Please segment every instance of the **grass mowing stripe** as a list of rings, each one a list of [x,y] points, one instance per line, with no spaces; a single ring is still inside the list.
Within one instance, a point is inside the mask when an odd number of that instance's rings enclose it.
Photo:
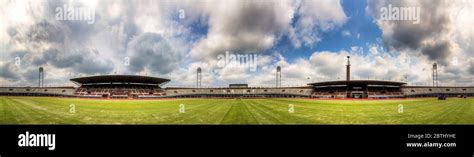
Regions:
[[[225,121],[231,111],[234,106],[235,101],[231,101],[229,105],[230,107],[226,112],[220,121],[220,124],[224,124]]]
[[[309,124],[317,122],[317,120],[315,119],[311,119],[309,115],[313,115],[310,109],[304,109],[300,103],[299,101],[293,101],[289,100],[285,101],[278,101],[278,99],[269,99],[270,102],[269,102],[262,106],[263,108],[264,106],[264,110],[272,110],[276,113],[280,113],[275,115],[282,115],[278,117],[285,120],[285,123],[292,124],[296,123]],[[295,109],[294,113],[289,114],[288,109],[288,107],[286,107],[290,104],[294,104]],[[277,105],[282,107],[281,111],[271,108]],[[309,106],[307,104],[303,106]],[[282,103],[285,102],[287,103]],[[306,114],[309,113],[311,114]]]
[[[282,122],[277,118],[276,118],[267,112],[271,112],[267,110],[267,111],[261,109],[259,104],[255,101],[249,100],[250,101],[250,105],[252,109],[251,111],[255,113],[254,114],[258,116],[260,120],[258,121],[262,124],[281,124]]]
[[[239,99],[235,99],[232,101],[236,101],[232,104],[232,107],[228,113],[225,117],[222,122],[222,124],[258,124],[258,121],[251,115],[252,113],[247,109],[245,104],[243,104],[241,100],[239,102]]]
[[[16,111],[13,105],[12,106],[10,102],[11,100],[7,98],[5,99],[0,99],[2,100],[0,105],[1,111],[0,123],[5,124],[12,124],[19,123],[18,118],[22,118],[19,116],[17,116],[15,115]]]
[[[243,99],[238,99],[238,101],[242,103],[244,106],[244,108],[246,111],[247,112],[251,115],[251,119],[253,119],[258,125],[259,123],[259,121],[255,116],[253,112],[252,113],[249,107],[249,104],[242,100]]]
[[[188,108],[190,109],[186,108],[186,113],[181,114],[179,115],[184,115],[185,118],[181,118],[181,120],[176,122],[179,122],[177,123],[190,124],[203,123],[204,121],[202,120],[206,120],[207,123],[212,122],[212,121],[208,119],[216,115],[210,114],[209,113],[208,111],[212,110],[214,108],[218,108],[221,102],[217,101],[213,101],[215,102],[197,102],[200,104],[195,104],[189,105],[187,105],[192,107]]]
[[[73,118],[70,118],[71,114],[68,109],[69,108],[63,107],[59,108],[61,109],[55,108],[59,106],[60,105],[53,105],[57,103],[58,102],[56,102],[47,103],[52,105],[39,104],[38,102],[32,101],[28,99],[26,100],[18,99],[14,99],[14,101],[21,103],[24,108],[28,109],[32,109],[32,115],[36,117],[34,118],[41,121],[47,117],[48,119],[52,119],[52,121],[48,121],[45,123],[66,122],[73,122],[78,121]]]
[[[271,105],[266,101],[256,101],[255,104],[257,104],[259,109],[263,112],[267,112],[267,115],[271,116],[276,119],[278,119],[279,123],[283,124],[287,123],[286,124],[300,123],[305,120],[300,118],[293,113],[290,113],[289,114],[287,105],[283,104],[279,104]]]

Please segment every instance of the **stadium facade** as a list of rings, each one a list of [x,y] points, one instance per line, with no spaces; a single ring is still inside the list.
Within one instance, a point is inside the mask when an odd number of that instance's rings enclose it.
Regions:
[[[226,87],[202,88],[163,87],[161,86],[171,80],[156,77],[129,75],[101,75],[99,76],[94,76],[75,78],[70,80],[79,86],[77,87],[0,87],[0,95],[23,96],[59,96],[70,97],[93,98],[116,99],[166,98],[234,98],[238,97],[243,98],[366,98],[371,99],[394,98],[421,97],[434,97],[440,94],[443,94],[449,97],[462,96],[474,96],[474,87],[445,87],[423,86],[407,86],[404,82],[399,82],[372,80],[360,80],[317,82],[308,84],[307,86],[293,87],[257,87],[241,86],[237,87],[233,86]]]
[[[373,99],[398,98],[423,97],[435,97],[441,95],[448,97],[470,97],[474,96],[474,86],[461,87],[437,86],[408,86],[403,82],[375,80],[350,80],[350,64],[348,55],[348,61],[346,66],[347,76],[346,80],[321,82],[310,83],[306,86],[294,87],[282,87],[277,83],[281,81],[281,68],[277,67],[276,87],[250,87],[246,84],[230,84],[229,87],[221,87],[201,88],[199,74],[196,88],[170,87],[163,88],[162,86],[172,80],[156,77],[132,75],[103,75],[74,78],[70,79],[78,87],[46,87],[42,86],[36,87],[0,87],[0,95],[23,96],[54,96],[107,99],[133,99],[156,98],[310,98],[341,99],[350,98]],[[198,75],[202,69],[198,67]],[[40,74],[44,70],[40,68]],[[280,76],[277,75],[280,71]]]

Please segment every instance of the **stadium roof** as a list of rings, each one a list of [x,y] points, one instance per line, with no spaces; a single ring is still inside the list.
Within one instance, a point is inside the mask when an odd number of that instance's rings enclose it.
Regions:
[[[316,86],[328,86],[343,85],[347,85],[351,86],[358,85],[374,85],[393,86],[401,86],[407,84],[403,82],[388,81],[374,80],[351,80],[349,81],[343,80],[341,81],[334,81],[320,82],[310,83],[307,85]]]
[[[132,75],[101,75],[97,76],[92,76],[75,78],[69,79],[73,82],[79,85],[84,85],[105,84],[135,84],[154,85],[160,85],[162,84],[170,81],[171,80],[162,78],[145,76]]]

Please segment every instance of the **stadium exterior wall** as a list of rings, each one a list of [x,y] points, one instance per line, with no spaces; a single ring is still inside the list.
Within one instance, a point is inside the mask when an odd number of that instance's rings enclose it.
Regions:
[[[271,97],[279,98],[283,97],[284,98],[301,98],[310,97],[312,91],[312,87],[298,87],[276,88],[250,87],[248,88],[178,88],[173,87],[165,89],[166,97],[179,98],[232,98],[236,97],[253,98],[273,98]]]
[[[77,88],[71,87],[0,87],[0,95],[9,96],[56,96],[71,97],[75,97],[74,93],[76,89]]]
[[[164,93],[162,96],[144,97],[138,97],[141,98],[237,98],[235,97],[244,98],[316,98],[312,96],[313,92],[313,87],[309,86],[304,86],[302,87],[287,87],[273,88],[259,87],[237,88],[185,88],[171,87],[163,89]],[[448,97],[456,97],[463,96],[474,97],[474,87],[442,87],[420,86],[402,86],[401,90],[403,94],[400,98],[429,97],[435,97],[441,94],[445,95]],[[74,97],[78,97],[75,93],[78,88],[70,87],[0,87],[0,95],[9,96],[51,96]],[[376,99],[381,97],[371,97],[367,97]]]

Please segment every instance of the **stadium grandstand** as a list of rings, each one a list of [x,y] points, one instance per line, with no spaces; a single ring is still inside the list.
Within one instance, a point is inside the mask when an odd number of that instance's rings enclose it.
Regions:
[[[70,80],[79,86],[79,87],[74,93],[75,96],[87,98],[120,98],[124,99],[131,98],[156,98],[164,96],[165,94],[164,90],[160,86],[170,81],[169,79],[145,76],[129,75],[102,75],[96,76],[74,78]]]
[[[406,83],[400,82],[385,81],[369,80],[350,80],[348,81],[334,81],[324,82],[310,83],[311,86],[313,86],[314,90],[313,94],[310,96],[313,98],[400,98],[404,97],[401,88]]]
[[[474,87],[448,87],[450,86],[443,87],[423,86],[404,86],[402,89],[403,92],[405,97],[435,97],[439,95],[439,94],[443,94],[447,96],[448,97],[456,97],[467,96],[471,97],[474,96]]]

